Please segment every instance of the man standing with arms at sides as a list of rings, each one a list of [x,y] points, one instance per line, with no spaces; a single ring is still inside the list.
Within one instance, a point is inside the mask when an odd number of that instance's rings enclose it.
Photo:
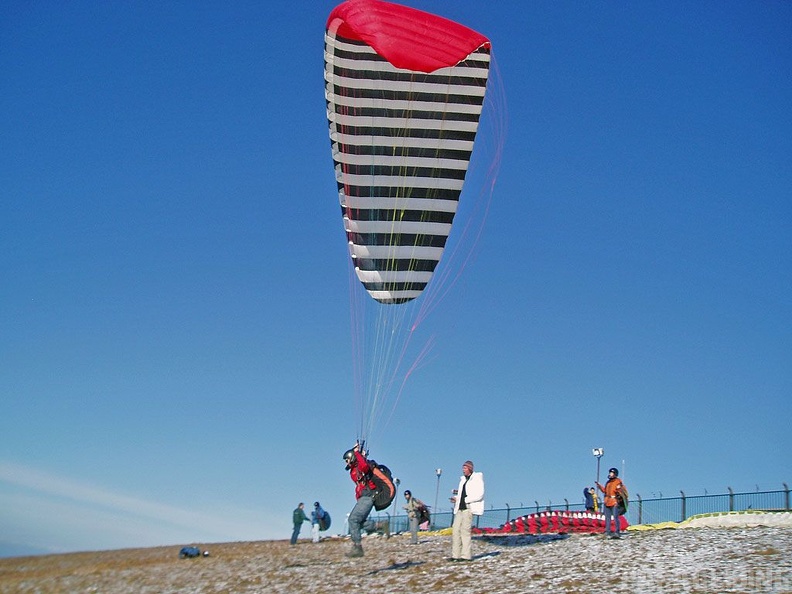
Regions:
[[[472,515],[482,515],[484,511],[484,495],[485,491],[483,473],[474,471],[474,463],[469,460],[463,463],[463,471],[457,492],[457,496],[453,498],[454,502],[454,516],[452,532],[452,561],[468,561],[472,560],[471,547]]]

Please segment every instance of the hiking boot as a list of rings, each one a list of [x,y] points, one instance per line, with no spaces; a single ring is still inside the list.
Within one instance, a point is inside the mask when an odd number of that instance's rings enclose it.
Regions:
[[[346,555],[347,557],[352,558],[358,558],[364,556],[362,545],[358,544],[353,544],[352,548]]]

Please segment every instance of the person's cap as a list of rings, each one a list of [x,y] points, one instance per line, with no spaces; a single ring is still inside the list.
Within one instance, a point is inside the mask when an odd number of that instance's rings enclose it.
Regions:
[[[472,461],[468,460],[464,462],[463,467],[468,467],[470,470],[472,472],[474,468],[474,465]]]
[[[314,503],[314,507],[320,507],[320,503],[318,501]]]

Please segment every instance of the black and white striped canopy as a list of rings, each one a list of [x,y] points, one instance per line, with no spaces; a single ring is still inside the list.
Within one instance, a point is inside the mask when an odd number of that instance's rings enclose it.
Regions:
[[[368,36],[342,15],[331,16],[325,38],[325,69],[327,112],[335,171],[343,220],[356,273],[370,295],[380,303],[403,303],[419,296],[429,282],[443,252],[457,208],[481,114],[489,68],[489,43],[471,30],[473,48],[447,66],[428,72],[395,66],[364,39]],[[433,35],[425,17],[414,33],[409,49],[442,42],[450,22],[433,16],[438,35]],[[388,24],[381,24],[375,44],[387,47]],[[404,29],[405,14],[426,14],[399,6],[398,21]],[[401,43],[400,52],[405,53],[404,40],[391,39],[391,46]],[[458,30],[469,31],[453,23]]]

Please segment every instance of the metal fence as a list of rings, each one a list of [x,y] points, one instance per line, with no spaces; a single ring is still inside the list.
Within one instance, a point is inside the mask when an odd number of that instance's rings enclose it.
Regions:
[[[790,511],[790,488],[783,482],[783,489],[774,491],[763,491],[736,493],[729,487],[727,493],[710,495],[686,496],[682,490],[679,497],[643,499],[639,493],[630,502],[626,516],[630,524],[653,524],[667,521],[680,522],[691,516],[707,513],[755,510],[780,511]],[[536,502],[534,506],[509,507],[485,510],[484,514],[475,518],[476,526],[497,528],[513,519],[528,514],[554,510],[577,511],[586,511],[583,503],[571,504],[565,499],[563,503],[542,505]],[[390,532],[403,532],[408,530],[408,518],[404,515],[381,512],[372,517],[377,523],[388,527]],[[449,511],[432,514],[432,529],[438,530],[450,527],[453,520],[453,513]]]

